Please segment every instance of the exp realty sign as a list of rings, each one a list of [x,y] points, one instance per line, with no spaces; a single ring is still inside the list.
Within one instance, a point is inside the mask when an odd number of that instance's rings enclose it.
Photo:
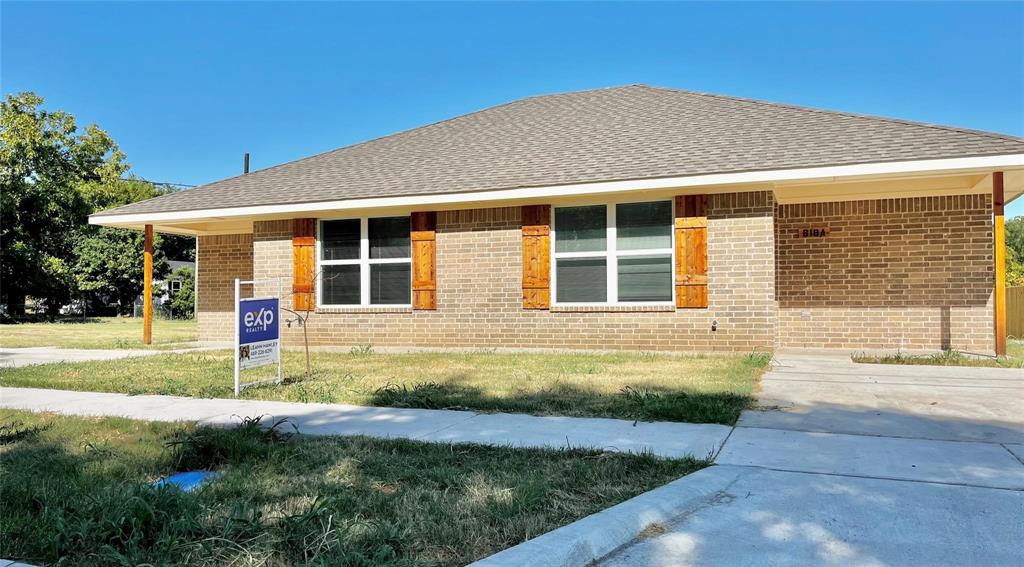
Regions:
[[[240,369],[248,369],[279,362],[280,353],[279,346],[279,298],[265,298],[261,299],[239,299],[238,320],[238,364]]]

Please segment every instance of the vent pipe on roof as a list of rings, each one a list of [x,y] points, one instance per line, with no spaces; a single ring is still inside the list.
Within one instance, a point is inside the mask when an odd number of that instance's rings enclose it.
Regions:
[[[243,169],[243,174],[248,174],[249,172],[249,154],[247,151],[245,154],[244,152]]]

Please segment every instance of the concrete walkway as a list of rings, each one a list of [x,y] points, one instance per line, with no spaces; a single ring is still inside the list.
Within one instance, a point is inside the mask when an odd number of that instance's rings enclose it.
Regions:
[[[634,534],[646,529],[645,535],[613,550],[602,549],[594,556],[602,566],[774,565],[959,565],[1024,566],[1024,443],[1024,370],[854,364],[846,357],[783,354],[762,383],[762,403],[773,409],[746,411],[711,468],[677,480],[674,511],[633,516],[610,509],[601,513],[632,523]],[[531,541],[481,562],[486,565],[511,565],[528,557]],[[556,530],[539,538],[538,557],[566,544]]]
[[[11,348],[4,347],[0,349],[0,368],[7,367],[21,367],[33,365],[66,362],[77,362],[111,360],[160,354],[165,354],[171,351],[147,350],[130,350],[70,349],[52,347]]]
[[[286,418],[306,435],[361,435],[402,438],[439,442],[467,442],[524,447],[562,448],[569,447],[592,447],[616,451],[647,452],[666,457],[694,456],[701,458],[712,456],[719,450],[733,428],[721,425],[631,421],[595,418],[545,417],[516,414],[484,414],[466,411],[407,409],[355,406],[336,404],[311,404],[252,400],[206,399],[149,395],[130,396],[122,394],[0,387],[0,408],[50,411],[71,415],[95,415],[116,416],[155,421],[193,421],[205,424],[224,425],[236,424],[241,416],[266,416],[265,422]]]
[[[1021,518],[1024,502],[1023,492],[912,482],[897,482],[879,479],[774,471],[760,468],[723,465],[701,471],[680,480],[702,485],[711,493],[659,527],[654,534],[612,552],[599,564],[604,567],[658,567],[751,565],[772,566],[839,565],[849,567],[971,565],[1005,567],[1024,565]]]

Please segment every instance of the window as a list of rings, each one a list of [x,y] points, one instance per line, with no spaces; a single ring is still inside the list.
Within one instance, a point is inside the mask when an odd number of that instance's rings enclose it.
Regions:
[[[651,303],[671,303],[673,298],[672,201],[649,202],[555,208],[553,224],[553,247],[555,304],[608,303],[612,304]]]
[[[179,280],[172,280],[169,284],[169,290],[172,296],[177,293],[180,292],[182,282]]]
[[[318,304],[324,306],[360,306],[390,305],[407,306],[411,304],[410,217],[383,217],[321,221],[318,244],[319,271]]]

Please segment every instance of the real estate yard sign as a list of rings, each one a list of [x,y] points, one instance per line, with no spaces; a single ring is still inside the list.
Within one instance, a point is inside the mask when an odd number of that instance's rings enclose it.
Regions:
[[[280,297],[240,298],[241,284],[254,284],[258,282],[245,282],[235,279],[235,369],[234,390],[237,397],[241,389],[259,382],[240,383],[240,371],[275,363],[278,365],[276,383],[281,382],[280,331]]]
[[[240,300],[239,315],[238,359],[240,368],[244,370],[278,362],[280,358],[279,343],[279,298],[270,298],[268,299],[248,299]]]

